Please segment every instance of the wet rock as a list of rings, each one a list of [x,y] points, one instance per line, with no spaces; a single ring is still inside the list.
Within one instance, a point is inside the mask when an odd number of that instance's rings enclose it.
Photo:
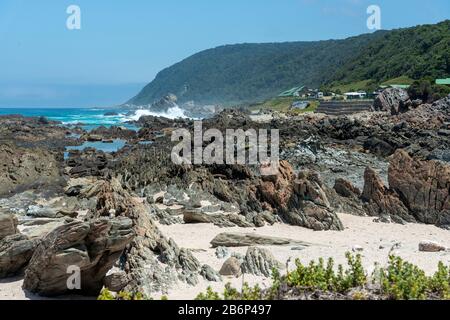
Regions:
[[[89,222],[75,221],[59,227],[46,236],[34,252],[26,271],[23,288],[31,292],[44,296],[51,296],[64,294],[69,292],[67,281],[69,276],[68,267],[75,266],[81,270],[81,288],[80,293],[90,295],[98,295],[103,285],[103,280],[109,270],[122,254],[123,250],[133,240],[132,221],[126,218],[100,219]]]
[[[290,239],[273,237],[265,236],[254,234],[225,233],[219,233],[211,242],[212,248],[223,247],[241,247],[261,245],[282,246],[290,245],[295,244],[307,246],[311,246],[312,244],[306,242],[298,241]]]
[[[247,251],[245,256],[244,261],[241,267],[243,272],[255,275],[269,277],[272,273],[274,269],[280,269],[284,266],[275,259],[271,252],[266,249],[254,247],[250,247]]]
[[[81,152],[71,153],[69,158],[66,162],[67,166],[71,168],[69,171],[69,175],[74,178],[91,177],[99,177],[107,175],[108,170],[112,168],[113,164],[113,155],[91,148],[86,148]]]
[[[436,252],[445,251],[446,249],[446,247],[436,242],[430,241],[421,241],[419,244],[419,251],[424,252]]]
[[[229,257],[224,263],[219,272],[220,275],[225,276],[231,276],[238,277],[242,274],[241,267],[241,263],[238,259],[234,257]]]
[[[210,266],[205,264],[206,265],[203,265],[201,269],[200,274],[205,280],[213,282],[218,282],[222,281],[222,278],[220,274],[211,267]]]

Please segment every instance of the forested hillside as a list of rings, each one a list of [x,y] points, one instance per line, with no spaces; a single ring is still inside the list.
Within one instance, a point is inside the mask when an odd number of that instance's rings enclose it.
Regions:
[[[450,73],[450,20],[434,25],[428,25],[390,31],[381,31],[341,40],[306,42],[228,45],[200,52],[164,70],[134,98],[129,102],[138,105],[149,104],[168,93],[175,93],[181,102],[194,101],[199,104],[220,104],[229,105],[259,101],[275,96],[282,91],[294,86],[301,85],[314,86],[343,84],[366,80],[379,82],[403,76],[407,76],[414,79],[448,77]]]

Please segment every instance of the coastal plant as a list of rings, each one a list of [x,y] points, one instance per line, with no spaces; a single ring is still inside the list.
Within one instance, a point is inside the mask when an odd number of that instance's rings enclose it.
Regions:
[[[219,293],[213,291],[213,289],[209,286],[206,291],[207,292],[198,294],[195,300],[209,301],[220,300],[221,300]]]
[[[98,300],[107,301],[112,300],[116,300],[116,298],[113,294],[112,292],[105,288],[101,290],[100,294],[97,299]]]
[[[112,292],[105,288],[100,292],[100,294],[97,299],[98,300],[113,300],[130,301],[134,301],[151,300],[143,294],[139,292],[135,293],[131,293],[126,291],[121,291],[116,294],[112,293]]]
[[[334,266],[334,260],[330,257],[326,265],[321,257],[318,262],[311,261],[308,266],[304,266],[297,258],[296,262],[296,269],[292,272],[288,273],[286,277],[287,283],[290,287],[295,287],[304,290],[317,290],[344,293],[352,288],[363,287],[367,281],[367,277],[361,261],[361,257],[359,254],[355,257],[348,253],[346,254],[347,260],[349,268],[345,270],[342,265],[338,265],[336,273]]]
[[[412,264],[403,260],[402,258],[394,256],[390,256],[387,268],[382,268],[380,271],[381,288],[383,293],[391,299],[400,300],[424,300],[427,296],[428,283],[429,281],[424,271]]]
[[[436,294],[443,299],[450,300],[450,267],[446,266],[441,262],[439,262],[437,271],[429,280],[428,286],[430,291]]]

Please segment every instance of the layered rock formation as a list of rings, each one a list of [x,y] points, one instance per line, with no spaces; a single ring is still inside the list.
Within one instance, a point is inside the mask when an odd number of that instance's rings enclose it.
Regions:
[[[377,175],[372,169],[368,168],[365,174],[365,187],[361,198],[366,202],[366,206],[370,215],[379,216],[387,216],[398,222],[420,222],[430,224],[434,224],[443,227],[450,227],[450,166],[444,163],[437,161],[426,161],[416,160],[411,157],[403,150],[398,150],[391,158],[388,177],[389,181],[389,188],[384,185]]]
[[[106,274],[121,256],[124,249],[133,239],[132,220],[126,218],[102,219],[92,220],[88,222],[74,221],[57,228],[45,237],[35,251],[26,270],[23,289],[45,296],[51,296],[77,292],[68,286],[69,277],[76,268],[80,271],[80,284],[79,291],[84,294],[97,295],[103,286],[103,281]]]

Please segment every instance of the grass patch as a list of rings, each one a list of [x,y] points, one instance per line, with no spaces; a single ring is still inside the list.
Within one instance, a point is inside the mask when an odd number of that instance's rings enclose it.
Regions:
[[[383,85],[387,85],[385,86],[392,85],[411,85],[414,81],[414,80],[406,76],[402,76],[397,78],[391,79],[380,84]]]
[[[249,108],[250,111],[267,110],[282,112],[287,112],[289,111],[297,114],[309,112],[314,112],[317,108],[319,106],[320,102],[316,100],[307,100],[311,104],[307,108],[303,110],[295,109],[291,109],[292,104],[297,101],[304,101],[294,97],[276,97],[278,98],[271,99],[261,103],[251,105]]]

